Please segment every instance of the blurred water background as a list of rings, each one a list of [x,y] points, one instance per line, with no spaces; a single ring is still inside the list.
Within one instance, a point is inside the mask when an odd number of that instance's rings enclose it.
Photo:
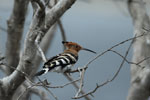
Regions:
[[[115,1],[115,2],[107,0],[79,0],[63,15],[62,20],[67,37],[67,40],[70,41],[76,42],[87,48],[91,49],[99,53],[111,47],[116,44],[133,36],[132,32],[133,30],[132,21],[128,12],[127,6],[125,2]],[[120,65],[122,60],[118,55],[109,52],[98,59],[91,64],[87,70],[85,75],[84,86],[84,90],[87,92],[95,88],[96,83],[102,83],[108,79],[112,78],[112,77]],[[102,87],[96,91],[93,95],[92,100],[125,100],[127,95],[130,79],[130,64],[125,63],[119,74],[115,80],[107,85]],[[13,4],[13,0],[0,0],[0,26],[6,29],[7,27],[7,20],[10,16],[12,10]],[[51,89],[58,97],[59,100],[70,100],[75,95],[76,91],[73,86],[69,85],[62,89]],[[58,29],[55,36],[51,47],[45,56],[50,57],[62,52],[61,35],[59,29]],[[46,79],[53,85],[60,85],[65,83],[68,81],[61,74],[53,73],[48,74],[40,77]],[[86,52],[82,51],[79,54],[79,59],[78,63],[73,67],[75,68],[80,67],[84,65],[91,59],[96,55]],[[0,51],[3,55],[5,52],[5,47],[7,33],[1,30],[0,31]],[[130,42],[125,43],[125,44],[118,46],[115,50],[123,55],[124,55],[128,47]],[[29,8],[24,33],[24,37],[26,33],[31,20],[32,15],[32,11],[31,7]],[[33,95],[32,100],[41,100],[37,96]],[[127,58],[131,61],[131,54],[132,50],[131,49]],[[1,79],[4,76],[1,71],[0,75]],[[73,75],[73,77],[78,77],[78,75]],[[79,100],[84,100],[83,98]]]

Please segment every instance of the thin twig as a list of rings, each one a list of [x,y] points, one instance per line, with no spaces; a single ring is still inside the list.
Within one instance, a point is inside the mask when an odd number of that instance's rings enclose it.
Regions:
[[[46,62],[47,62],[47,59],[45,55],[44,54],[44,53],[41,48],[39,44],[39,41],[38,40],[40,39],[36,38],[35,43],[37,47],[38,51],[39,51],[43,61]],[[43,85],[44,88],[57,100],[58,100],[56,96],[50,91],[40,79],[39,77],[36,77]]]
[[[37,87],[32,87],[30,90],[31,93],[37,94],[40,98],[42,100],[50,100],[49,96],[48,96],[46,92],[45,94],[45,91]],[[30,100],[31,100],[31,99],[30,98]]]
[[[136,36],[132,38],[130,38],[119,43],[115,45],[103,52],[99,54],[91,60],[84,66],[87,67],[88,67],[89,63],[90,64],[98,58],[106,53],[112,49],[120,45],[125,43],[126,42],[130,41],[131,39],[133,41],[135,39],[143,36],[147,34],[145,33],[143,33],[143,34]]]
[[[57,22],[59,26],[61,32],[62,40],[64,41],[68,40],[66,38],[66,34],[62,23],[60,19],[59,18]],[[70,82],[74,80],[73,79],[70,75],[69,77],[66,73],[63,74]],[[76,83],[72,83],[75,88],[78,89],[79,87]],[[88,100],[92,100],[87,96],[85,96],[85,99]],[[85,93],[82,89],[81,92],[83,95]],[[52,6],[50,5],[47,6],[50,8],[52,8]],[[55,4],[57,3],[57,0],[54,0]],[[64,51],[65,50],[65,46],[63,46]]]
[[[34,86],[42,86],[44,85],[38,82],[38,83],[31,82],[29,79],[29,84],[24,85],[26,86],[26,88],[19,96],[17,100],[21,100],[21,98],[26,92],[31,91],[35,93],[34,89],[35,90],[37,91],[35,92],[41,95],[44,95],[44,91],[43,91],[40,89]],[[44,98],[46,97],[41,97],[41,96],[39,97]],[[42,92],[42,93],[41,94],[41,92]]]
[[[31,85],[26,88],[19,96],[17,100],[21,100],[21,98],[28,90],[32,90],[34,87],[39,86],[44,86],[46,88],[64,88],[66,86],[71,84],[80,80],[81,79],[77,79],[77,80],[72,81],[63,85],[57,86],[50,86],[50,84],[46,82],[45,83],[45,79],[44,81],[39,80],[41,81],[37,83],[31,82],[33,81],[28,80]],[[53,92],[49,92],[51,93]],[[51,95],[52,95],[53,94],[51,94]],[[54,94],[53,95],[54,97]],[[55,96],[55,98],[56,98],[56,97]]]
[[[59,27],[59,28],[61,32],[61,36],[63,41],[67,41],[66,36],[66,34],[62,23],[60,19],[59,18],[57,22]],[[66,48],[63,44],[63,48],[65,51]]]
[[[36,38],[35,43],[40,54],[43,61],[46,62],[47,62],[47,59],[44,53],[39,44],[38,39],[39,38]]]
[[[118,55],[124,59],[125,59],[125,61],[129,64],[133,64],[137,65],[142,68],[141,64],[140,66],[139,63],[132,62],[128,61],[125,57],[116,51],[112,50],[108,50]],[[142,59],[142,61],[143,61],[143,60]],[[140,60],[140,62],[141,62],[141,61]]]
[[[94,90],[91,91],[82,95],[77,97],[73,97],[72,99],[79,99],[92,94],[96,92],[98,88],[99,88],[105,85],[109,82],[111,81],[108,80],[103,83],[99,85],[97,83],[96,86],[94,89]]]
[[[62,40],[64,41],[68,40],[66,38],[66,34],[62,23],[61,19],[58,19],[57,22],[58,25],[61,33]],[[48,7],[50,10],[52,7],[52,5],[49,4]],[[54,0],[54,4],[55,6],[58,1],[56,0]],[[63,44],[63,48],[65,51],[66,48]]]
[[[147,57],[137,63],[137,65],[141,64],[142,62],[149,59],[150,57]]]
[[[65,73],[62,74],[70,81],[71,81],[74,79],[70,76],[69,76]],[[72,84],[77,90],[79,87],[75,82],[74,84]],[[91,99],[88,95],[83,97],[86,99],[87,100],[91,100]],[[86,93],[82,90],[81,93],[84,94]]]
[[[39,77],[36,77],[39,81],[40,82],[44,85],[41,86],[46,89],[49,93],[50,94],[56,99],[54,100],[58,100],[58,98],[54,95],[55,94],[51,92],[46,86],[40,79]]]
[[[115,47],[116,47],[126,42],[134,39],[135,37],[133,38],[131,38],[127,40],[121,42],[117,44],[105,51],[100,54],[90,61],[88,62],[84,68],[85,70],[87,68],[90,63],[91,63],[99,57],[106,53],[107,52]],[[120,70],[122,67],[123,65],[125,60],[125,58],[120,66],[122,66],[120,67],[119,68],[115,75],[112,79],[112,80],[108,81],[108,82],[113,81],[120,71]],[[137,36],[136,38],[139,37],[143,36],[145,34],[141,34],[143,35]],[[45,58],[43,57],[45,56],[41,57],[45,59],[43,60],[46,61],[46,58],[45,60],[46,56]],[[81,85],[83,84],[81,84],[80,87],[82,87]],[[40,53],[43,55],[44,55],[44,54]],[[81,88],[79,89],[82,90]],[[92,94],[91,92],[90,94]],[[40,51],[40,50],[39,49],[39,51]],[[42,50],[41,49],[41,51],[42,51]],[[128,55],[128,52],[127,53]],[[126,54],[126,56],[127,56],[127,55]]]
[[[83,84],[84,86],[84,80],[83,82],[84,78],[85,70],[83,68],[82,72],[79,68],[80,76],[80,85],[78,91],[75,96],[76,97],[78,97],[80,94],[82,90]]]
[[[110,49],[112,50],[108,50],[118,55],[122,58],[126,60],[125,61],[129,64],[137,64],[129,61],[122,55],[118,52],[114,50]]]
[[[81,79],[76,79],[78,80],[74,80],[63,85],[57,86],[48,86],[48,88],[64,88],[66,86],[76,82],[80,80]]]
[[[143,36],[147,34],[145,33],[142,34],[138,36],[136,36],[132,38],[130,38],[119,43],[113,46],[106,50],[101,53],[100,53],[92,59],[82,68],[80,68],[81,70],[84,69],[86,70],[87,69],[89,64],[90,64],[98,58],[100,57],[109,51],[110,51],[114,48],[118,46],[120,46],[120,45],[132,40],[133,41],[135,39]],[[67,71],[65,72],[67,73],[72,73],[79,72],[78,69],[73,70]],[[123,58],[125,58],[124,56]],[[122,56],[121,55],[121,57],[122,57]],[[126,59],[125,60],[126,62]]]
[[[150,29],[148,29],[144,27],[142,29],[148,32],[150,32]]]
[[[111,51],[118,55],[124,59],[125,59],[125,61],[129,64],[134,64],[142,68],[145,67],[140,65],[142,62],[147,60],[150,59],[150,57],[147,57],[136,63],[135,62],[131,62],[124,58],[124,56],[123,56],[119,53],[113,50],[109,50]]]
[[[111,79],[106,81],[103,83],[99,85],[98,83],[96,87],[94,90],[93,90],[83,95],[76,97],[71,98],[73,99],[78,99],[88,95],[90,95],[96,92],[97,89],[113,81],[118,75],[121,69],[122,68],[126,58],[133,43],[136,37],[136,35],[132,40],[125,54],[124,58],[121,63],[120,66],[117,71]],[[114,47],[114,46],[113,45],[113,47]],[[92,60],[91,59],[91,61],[92,61]]]
[[[25,95],[25,91],[26,92],[30,89],[36,85],[32,85],[28,87],[19,95],[19,97],[17,99],[17,100],[21,100],[21,98],[23,95],[24,93]]]

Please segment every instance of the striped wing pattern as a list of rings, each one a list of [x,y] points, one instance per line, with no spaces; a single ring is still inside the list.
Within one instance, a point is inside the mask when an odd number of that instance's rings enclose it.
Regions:
[[[70,66],[72,66],[77,62],[78,58],[79,57],[71,53],[63,53],[58,55],[53,57],[46,62],[43,67],[43,70],[42,70],[35,75],[37,76],[41,75],[50,71],[63,72],[64,72],[69,69],[72,67]]]

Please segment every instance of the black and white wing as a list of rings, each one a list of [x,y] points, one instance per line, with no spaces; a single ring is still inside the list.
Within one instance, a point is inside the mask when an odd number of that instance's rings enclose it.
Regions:
[[[53,57],[46,62],[43,67],[43,70],[42,70],[35,75],[37,76],[41,75],[50,71],[63,72],[67,71],[65,70],[71,69],[71,65],[72,66],[77,62],[78,58],[79,57],[71,53],[63,53],[58,55]]]

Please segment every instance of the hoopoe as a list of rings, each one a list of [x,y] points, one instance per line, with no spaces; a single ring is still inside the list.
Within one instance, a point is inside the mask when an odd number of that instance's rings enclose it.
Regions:
[[[92,50],[81,47],[79,44],[72,42],[62,41],[62,42],[66,48],[66,50],[64,50],[64,52],[51,58],[45,63],[44,64],[43,69],[37,73],[36,72],[35,76],[39,76],[46,73],[50,71],[63,72],[64,72],[71,69],[72,66],[77,62],[78,58],[78,52],[81,50],[85,50],[93,53],[97,53],[93,51]]]

